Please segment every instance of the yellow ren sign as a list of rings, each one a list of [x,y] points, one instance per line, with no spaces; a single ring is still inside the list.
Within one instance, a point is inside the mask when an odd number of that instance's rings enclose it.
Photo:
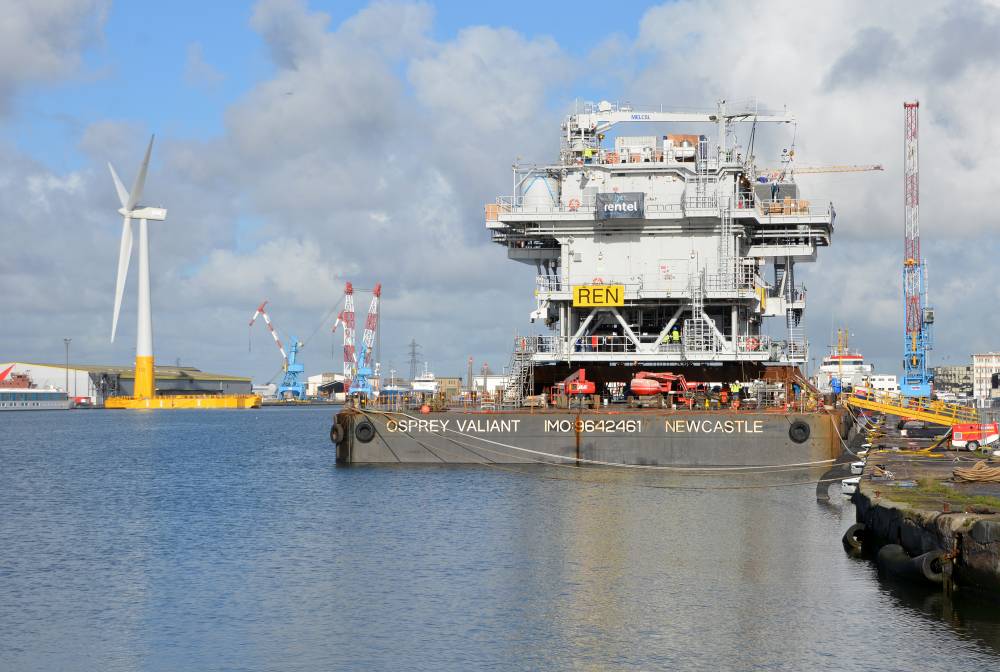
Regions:
[[[615,307],[624,306],[624,285],[585,285],[583,286],[573,286],[573,307]]]

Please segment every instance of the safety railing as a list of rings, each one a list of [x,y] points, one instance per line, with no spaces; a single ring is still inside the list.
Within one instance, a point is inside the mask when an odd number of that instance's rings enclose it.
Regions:
[[[765,335],[743,335],[737,337],[736,346],[737,352],[741,354],[754,354],[769,353],[772,348],[773,342],[772,337]]]
[[[748,291],[756,291],[757,285],[754,269],[746,267],[741,267],[729,273],[724,272],[707,274],[705,287],[706,291],[712,292],[741,290]]]
[[[604,275],[591,278],[575,276],[571,277],[568,282],[563,283],[561,278],[553,276],[536,276],[536,290],[541,291],[570,291],[573,286],[588,285],[595,285],[618,286],[624,287],[626,292],[636,292],[646,290],[654,290],[667,291],[673,286],[667,281],[659,282],[655,279],[644,278],[640,276],[627,276]]]
[[[795,199],[788,197],[772,200],[762,200],[755,197],[754,202],[757,211],[762,215],[771,217],[788,216],[828,216],[832,214],[832,203],[816,204],[806,199]]]
[[[720,199],[715,195],[706,195],[702,196],[694,195],[685,195],[683,203],[685,209],[718,209],[720,206]]]
[[[572,343],[572,351],[578,353],[621,353],[636,352],[635,343],[627,337],[616,335],[606,335],[604,336],[594,335],[575,339]]]
[[[947,426],[963,423],[975,423],[979,421],[978,413],[975,408],[922,398],[909,398],[898,395],[881,394],[861,389],[841,395],[843,400],[848,405],[898,416]]]
[[[664,164],[680,163],[688,165],[694,165],[696,152],[695,148],[683,147],[677,147],[660,150],[649,148],[643,148],[639,151],[603,150],[596,151],[591,157],[576,158],[572,163],[576,165],[608,165],[641,164],[645,163]],[[718,169],[718,159],[710,158],[704,163],[707,170],[714,172]]]
[[[563,291],[564,286],[567,292],[571,288],[562,282],[561,278],[557,276],[536,276],[536,291],[547,293]]]
[[[490,222],[497,222],[503,214],[542,214],[546,215],[561,214],[571,215],[596,213],[596,202],[593,198],[580,199],[572,198],[565,202],[525,202],[524,197],[499,196],[496,203],[485,205],[485,221]],[[672,214],[679,215],[683,214],[685,207],[702,207],[709,208],[718,207],[718,199],[714,197],[701,200],[697,206],[677,202],[665,203],[647,200],[644,205],[645,216],[659,214],[668,215]]]

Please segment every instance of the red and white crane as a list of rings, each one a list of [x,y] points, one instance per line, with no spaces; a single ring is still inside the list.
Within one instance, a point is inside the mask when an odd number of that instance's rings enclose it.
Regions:
[[[374,348],[378,325],[378,311],[381,292],[381,283],[376,283],[365,323],[361,345],[361,357],[359,361],[356,343],[356,320],[354,300],[354,289],[352,283],[347,282],[345,287],[344,308],[339,315],[331,331],[336,332],[338,326],[343,325],[343,340],[345,393],[349,393],[353,388],[356,392],[372,395],[371,378],[378,375],[378,365],[376,362],[373,369]]]
[[[287,371],[288,363],[288,358],[283,345],[266,311],[267,299],[258,306],[249,323],[249,327],[251,328],[259,316],[262,316],[283,358],[283,369]]]
[[[355,336],[355,312],[352,282],[346,282],[344,294],[344,306],[332,328],[332,332],[336,332],[338,326],[343,325],[343,362],[344,388],[345,394],[349,391],[351,383],[354,377],[356,367]]]
[[[378,312],[381,289],[381,283],[376,283],[366,320],[362,341],[363,345],[363,356],[364,360],[360,365],[371,367],[374,356],[373,352],[378,323]]]

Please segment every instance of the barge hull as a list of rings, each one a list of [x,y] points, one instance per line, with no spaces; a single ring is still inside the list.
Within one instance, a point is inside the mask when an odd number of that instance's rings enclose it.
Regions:
[[[842,413],[657,413],[541,412],[477,413],[450,411],[427,414],[346,409],[338,413],[330,435],[336,444],[338,464],[478,464],[577,463],[611,466],[732,467],[825,464],[839,457],[850,426]],[[809,427],[804,439],[802,425]]]

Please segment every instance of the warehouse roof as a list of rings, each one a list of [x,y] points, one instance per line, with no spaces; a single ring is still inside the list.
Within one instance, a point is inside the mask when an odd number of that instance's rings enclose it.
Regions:
[[[202,380],[245,382],[250,382],[252,378],[246,377],[204,372],[194,367],[179,366],[154,366],[154,377],[159,380]],[[105,374],[127,379],[135,379],[135,366],[129,367],[102,365],[78,364],[70,362],[69,368],[73,370],[86,371],[90,373]],[[64,363],[9,362],[7,364],[19,364],[23,366],[31,366],[63,369],[67,367]]]

